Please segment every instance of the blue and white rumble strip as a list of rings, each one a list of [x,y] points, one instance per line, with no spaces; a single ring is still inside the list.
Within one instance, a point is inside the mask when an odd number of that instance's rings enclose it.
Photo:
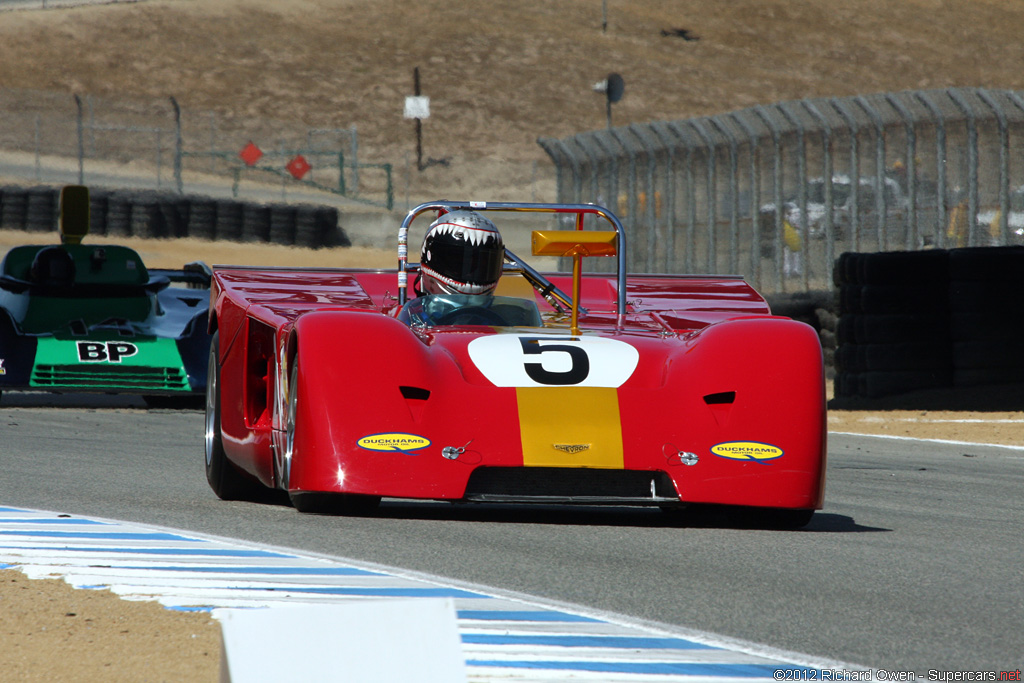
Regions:
[[[371,598],[450,598],[454,601],[469,681],[704,681],[713,682],[771,680],[776,669],[833,669],[837,663],[730,640],[712,634],[655,628],[614,615],[587,613],[584,609],[469,587],[393,569],[155,527],[34,510],[0,507],[0,568],[17,568],[31,578],[62,578],[77,589],[108,589],[127,600],[154,600],[173,610],[217,612],[219,608],[263,608],[289,604],[327,604]]]

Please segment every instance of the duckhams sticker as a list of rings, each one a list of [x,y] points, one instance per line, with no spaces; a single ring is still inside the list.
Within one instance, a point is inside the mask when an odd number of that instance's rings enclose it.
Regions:
[[[719,443],[711,448],[711,452],[720,457],[733,460],[763,462],[780,458],[784,453],[782,449],[770,444],[748,441]]]
[[[361,448],[374,451],[389,451],[410,452],[420,450],[427,447],[431,444],[430,440],[418,435],[402,433],[382,433],[363,437],[357,441],[357,445]]]

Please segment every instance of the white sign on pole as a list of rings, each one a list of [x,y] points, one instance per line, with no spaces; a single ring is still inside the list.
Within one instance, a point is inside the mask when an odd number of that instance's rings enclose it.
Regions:
[[[415,119],[425,119],[430,117],[430,98],[427,96],[407,96],[405,99],[404,118]]]

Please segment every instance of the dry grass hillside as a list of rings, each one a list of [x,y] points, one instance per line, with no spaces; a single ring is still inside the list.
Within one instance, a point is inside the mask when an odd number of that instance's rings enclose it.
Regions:
[[[614,110],[615,125],[720,113],[757,104],[800,98],[954,86],[1024,89],[1024,47],[1018,30],[1024,23],[1023,0],[607,0],[608,31],[602,32],[602,3],[597,0],[516,0],[149,0],[145,2],[0,12],[0,88],[29,88],[125,99],[176,97],[182,106],[240,120],[267,118],[294,122],[297,128],[358,126],[362,159],[399,162],[414,150],[414,124],[402,117],[404,97],[413,93],[413,67],[420,67],[423,93],[431,98],[431,117],[423,123],[424,158],[449,159],[450,167],[430,167],[414,180],[455,198],[463,187],[486,192],[488,181],[526,185],[534,161],[548,162],[535,140],[540,136],[560,137],[605,126],[604,100],[590,88],[612,71],[624,75],[626,94]],[[678,37],[682,28],[693,41]]]

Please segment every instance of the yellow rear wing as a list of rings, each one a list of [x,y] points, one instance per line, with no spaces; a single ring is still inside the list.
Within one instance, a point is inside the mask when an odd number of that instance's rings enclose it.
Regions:
[[[532,254],[539,256],[548,256],[571,257],[573,261],[573,285],[571,315],[571,334],[579,334],[579,306],[582,272],[582,258],[594,256],[613,256],[617,254],[618,233],[614,231],[590,231],[576,230],[560,231],[532,231]]]

